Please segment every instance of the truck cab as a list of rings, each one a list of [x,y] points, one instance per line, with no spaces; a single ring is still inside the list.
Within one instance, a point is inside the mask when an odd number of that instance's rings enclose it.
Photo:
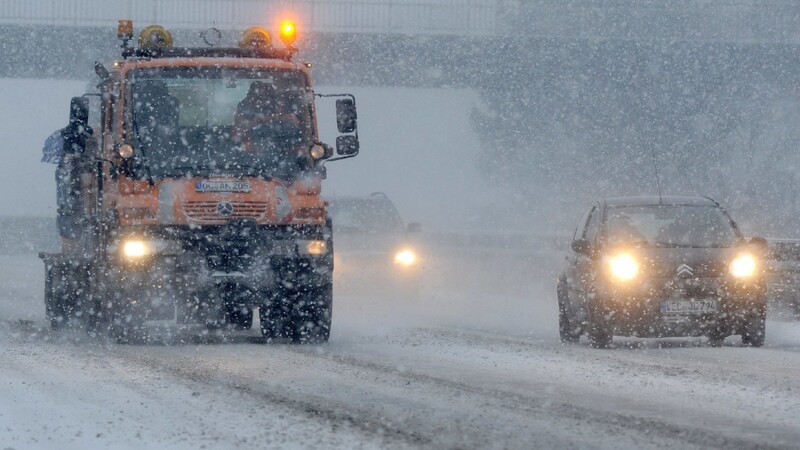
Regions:
[[[132,47],[133,23],[120,20],[118,34],[123,43],[121,57],[108,69],[98,64],[95,69],[101,80],[97,92],[73,99],[71,119],[86,139],[73,139],[61,166],[71,187],[70,208],[59,208],[59,223],[64,245],[60,254],[42,254],[46,268],[45,304],[53,328],[76,322],[93,330],[108,329],[119,341],[140,341],[147,338],[147,322],[155,320],[212,327],[250,328],[257,307],[264,338],[304,342],[325,342],[330,334],[332,300],[333,240],[327,205],[320,193],[326,162],[358,155],[355,99],[346,93],[336,100],[339,135],[335,149],[319,141],[315,100],[309,64],[294,61],[295,28],[290,22],[280,26],[283,48],[273,46],[271,33],[261,28],[247,29],[237,47],[175,48],[169,31],[154,25],[141,30],[138,47]]]

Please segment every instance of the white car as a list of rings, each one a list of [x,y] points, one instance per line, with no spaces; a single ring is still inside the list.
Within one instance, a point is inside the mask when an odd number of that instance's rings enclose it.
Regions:
[[[411,223],[406,226],[391,200],[384,193],[375,193],[365,197],[342,197],[329,200],[335,239],[334,281],[338,291],[349,293],[366,293],[385,296],[417,297],[420,289],[420,278],[421,256],[412,236],[422,230],[419,224]]]

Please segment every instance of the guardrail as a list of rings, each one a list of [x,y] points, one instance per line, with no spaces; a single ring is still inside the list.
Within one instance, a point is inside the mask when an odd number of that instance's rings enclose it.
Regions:
[[[495,35],[498,30],[498,19],[507,0],[310,0],[284,1],[244,0],[126,0],[111,2],[104,0],[2,0],[0,4],[0,23],[21,24],[42,24],[76,26],[109,26],[121,18],[130,18],[139,23],[158,23],[168,27],[201,29],[213,27],[225,30],[238,29],[253,25],[272,26],[272,22],[288,15],[296,18],[302,30],[317,32],[386,33],[477,35]]]

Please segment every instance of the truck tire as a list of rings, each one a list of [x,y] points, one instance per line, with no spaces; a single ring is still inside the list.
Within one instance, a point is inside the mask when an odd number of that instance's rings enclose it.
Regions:
[[[329,340],[332,317],[332,282],[328,282],[303,296],[304,300],[300,302],[297,308],[293,308],[294,314],[293,321],[295,332],[292,340],[297,343],[306,344],[318,344],[327,342]]]
[[[291,318],[289,302],[284,299],[274,299],[268,304],[262,305],[259,309],[260,328],[262,336],[266,342],[271,342],[278,339],[292,339],[294,335],[291,325]]]
[[[119,344],[142,344],[147,342],[149,338],[145,325],[145,319],[144,314],[139,308],[138,304],[144,291],[138,286],[128,286],[124,289],[113,294],[115,297],[110,300],[111,309],[108,314],[111,320],[109,330],[112,338]]]
[[[228,322],[235,330],[248,330],[252,328],[253,318],[253,311],[251,308],[239,307],[233,307],[228,312]]]
[[[50,324],[51,330],[60,330],[66,327],[69,321],[69,317],[64,302],[65,293],[63,275],[60,270],[57,270],[55,265],[51,265],[46,268],[45,279],[45,302],[46,316]]]
[[[45,300],[46,314],[52,330],[61,330],[73,324],[78,315],[80,299],[80,294],[76,291],[84,285],[77,279],[77,273],[68,264],[60,263],[49,266],[46,271],[45,284]]]
[[[559,279],[557,287],[557,292],[559,312],[559,332],[561,343],[575,343],[579,341],[582,330],[573,325],[569,314],[568,291],[566,281],[563,277]]]

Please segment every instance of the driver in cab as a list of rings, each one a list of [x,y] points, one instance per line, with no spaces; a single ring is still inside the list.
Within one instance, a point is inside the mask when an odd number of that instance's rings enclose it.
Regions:
[[[234,128],[233,139],[235,144],[241,146],[245,152],[266,155],[289,151],[303,144],[303,133],[298,116],[292,112],[291,102],[287,93],[278,93],[274,85],[263,81],[253,81],[250,86],[247,95],[237,106],[234,118]]]

